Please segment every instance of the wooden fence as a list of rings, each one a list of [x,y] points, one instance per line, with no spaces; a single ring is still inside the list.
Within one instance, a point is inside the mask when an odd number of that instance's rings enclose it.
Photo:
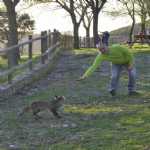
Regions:
[[[41,51],[39,55],[39,56],[36,57],[40,60],[38,63],[40,62],[40,64],[45,64],[47,60],[48,61],[49,61],[53,58],[56,51],[60,45],[60,39],[59,41],[60,35],[58,31],[51,32],[43,31],[45,32],[41,32],[41,36],[34,38],[33,39],[31,34],[28,38],[28,41],[22,42],[17,45],[15,45],[11,47],[5,48],[0,50],[0,56],[6,55],[9,53],[26,45],[28,45],[27,54],[28,58],[26,59],[28,60],[23,63],[16,66],[9,66],[9,63],[8,64],[8,69],[0,72],[0,78],[7,77],[8,80],[7,80],[9,84],[11,84],[13,80],[14,75],[16,70],[25,69],[23,68],[28,68],[29,71],[31,71],[34,69],[33,60],[34,62],[33,55],[33,43],[36,41],[40,41],[41,43]],[[7,57],[8,59],[10,58],[8,57]],[[9,62],[9,60],[7,61]]]

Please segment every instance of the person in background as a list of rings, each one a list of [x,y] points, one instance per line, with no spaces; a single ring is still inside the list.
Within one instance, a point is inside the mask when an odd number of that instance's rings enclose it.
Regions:
[[[116,94],[117,89],[121,71],[125,68],[127,70],[129,79],[128,84],[128,94],[131,95],[137,95],[138,93],[136,90],[136,71],[134,65],[134,59],[132,53],[125,47],[118,44],[115,44],[109,47],[108,48],[109,42],[109,38],[110,36],[108,31],[104,32],[103,31],[102,37],[97,40],[99,43],[96,44],[96,46],[99,50],[99,52],[95,59],[93,63],[85,72],[79,79],[80,80],[86,79],[88,77],[92,74],[101,63],[103,61],[108,61],[112,63],[111,70],[111,79],[109,91],[112,96],[115,96]]]
[[[106,46],[108,46],[109,39],[110,35],[108,31],[104,31],[106,32],[103,32],[102,37],[102,43],[105,43]]]

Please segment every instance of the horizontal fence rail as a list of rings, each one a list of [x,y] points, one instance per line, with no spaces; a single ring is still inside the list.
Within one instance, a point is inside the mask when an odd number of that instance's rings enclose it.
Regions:
[[[6,48],[1,49],[0,51],[0,55],[6,54],[7,53],[13,50],[13,49],[20,48],[20,47],[34,42],[34,41],[41,40],[43,38],[47,37],[47,35],[45,36],[41,36],[27,41],[19,43],[19,44]]]
[[[19,66],[14,66],[14,67],[6,71],[2,72],[0,72],[0,77],[8,76],[8,75],[12,73],[16,70],[25,68],[26,67],[30,66],[30,65],[33,61],[34,60],[30,59],[28,61],[23,64],[17,65]],[[42,58],[42,57],[47,56],[48,56],[47,59],[48,60],[50,60],[51,59],[53,55],[51,55],[54,51],[56,48],[60,46],[60,43],[58,43],[56,44],[50,48],[46,49],[48,50],[42,54],[40,55],[42,56],[38,56]]]
[[[35,58],[33,58],[33,43],[39,41],[40,45],[40,51],[38,56],[36,56],[36,60],[40,60],[36,63],[45,64],[47,60],[48,61],[49,61],[54,57],[55,53],[60,46],[60,35],[58,31],[52,32],[51,34],[50,30],[47,34],[47,31],[43,31],[45,32],[41,32],[41,36],[34,38],[32,38],[32,35],[29,35],[28,40],[23,42],[20,42],[19,44],[6,48],[1,49],[0,52],[0,56],[4,57],[4,55],[6,60],[7,58],[8,65],[7,63],[8,68],[4,70],[0,70],[0,79],[4,77],[6,78],[7,76],[7,83],[11,84],[14,77],[16,73],[14,73],[18,70],[27,69],[31,72],[34,68],[35,63],[34,65]],[[26,45],[29,47],[26,50],[27,60],[24,62],[20,64],[13,66],[12,66],[8,63],[10,62],[9,57],[7,57],[9,53],[11,53],[17,49],[19,49],[19,53],[21,56],[19,57],[22,57],[21,53],[20,48],[24,48],[22,47]]]

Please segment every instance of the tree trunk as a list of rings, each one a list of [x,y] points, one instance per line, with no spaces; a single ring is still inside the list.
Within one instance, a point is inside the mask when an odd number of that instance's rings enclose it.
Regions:
[[[6,6],[7,10],[8,21],[9,27],[8,43],[8,46],[12,46],[18,44],[18,39],[17,26],[16,19],[15,4],[14,6],[13,2],[9,2],[9,3],[4,2]],[[16,49],[8,53],[8,56],[9,62],[8,62],[10,66],[14,66],[18,64],[19,53],[18,49]]]
[[[133,34],[135,23],[135,18],[133,16],[132,20],[132,24],[129,34],[129,42],[132,43],[133,41]]]
[[[93,31],[94,45],[95,48],[96,44],[98,33],[98,13],[97,12],[93,12]]]
[[[150,18],[150,1],[148,0],[144,0],[144,2],[145,2],[147,6],[147,11]]]
[[[74,48],[79,49],[80,45],[79,47],[79,25],[76,23],[73,24],[74,32],[73,30],[74,36]]]
[[[87,27],[86,30],[86,47],[90,48],[91,47],[90,42],[90,27]]]
[[[141,23],[141,32],[144,34],[146,34],[146,30],[145,23]]]
[[[142,14],[142,16],[141,16],[141,31],[143,34],[146,34],[146,14],[144,13]],[[144,12],[144,11],[143,11]]]

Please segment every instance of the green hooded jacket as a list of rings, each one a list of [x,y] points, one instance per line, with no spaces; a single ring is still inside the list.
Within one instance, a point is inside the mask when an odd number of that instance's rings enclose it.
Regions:
[[[133,56],[131,52],[125,47],[118,44],[115,44],[109,47],[109,51],[107,53],[103,54],[99,53],[96,57],[93,63],[87,70],[83,75],[82,77],[85,78],[91,75],[101,63],[103,61],[109,61],[113,63],[111,64],[126,64],[130,66],[131,65],[133,65]]]

